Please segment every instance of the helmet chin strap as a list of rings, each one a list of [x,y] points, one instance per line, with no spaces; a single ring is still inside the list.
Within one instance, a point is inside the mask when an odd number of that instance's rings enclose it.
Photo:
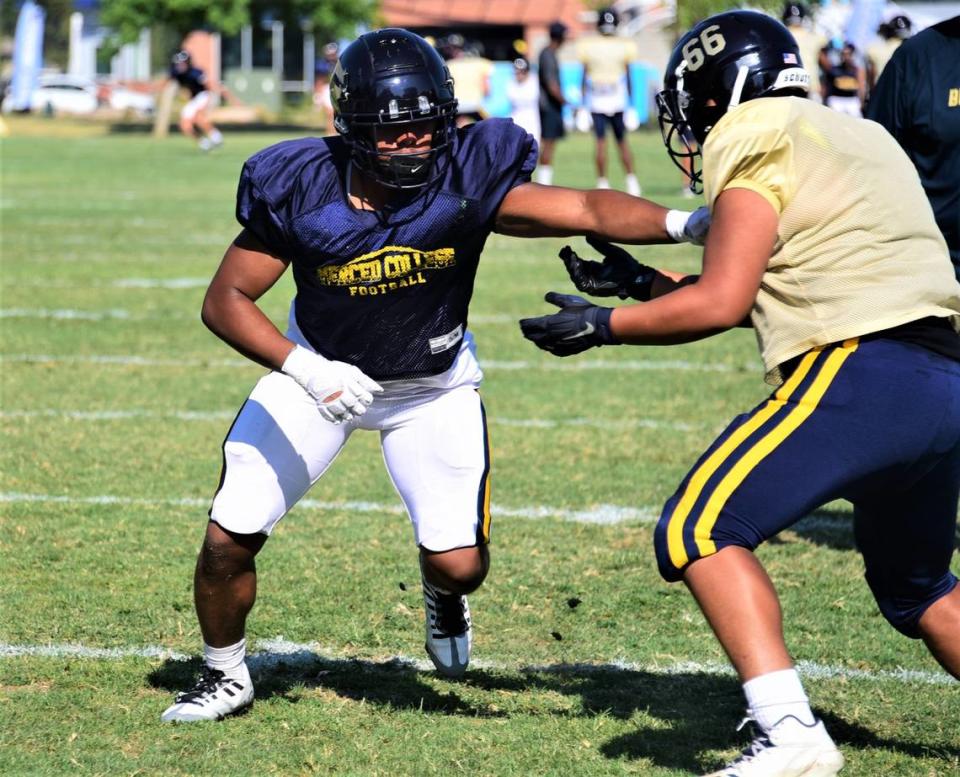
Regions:
[[[743,89],[750,69],[745,65],[740,65],[731,93],[731,97],[726,110],[732,109],[740,104]]]

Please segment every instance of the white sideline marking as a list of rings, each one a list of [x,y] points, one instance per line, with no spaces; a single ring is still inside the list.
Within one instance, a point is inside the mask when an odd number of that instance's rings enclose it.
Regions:
[[[45,409],[41,410],[0,410],[0,419],[65,418],[80,421],[96,421],[146,419],[172,419],[186,421],[211,421],[230,420],[235,417],[237,411],[149,411],[145,410],[87,411]],[[617,420],[584,418],[552,419],[488,417],[490,423],[510,427],[552,429],[560,427],[583,427],[614,430],[635,429],[664,429],[678,431],[692,431],[704,429],[708,426],[676,422],[662,421],[655,419],[625,419]]]
[[[755,367],[747,365],[740,366],[719,362],[695,362],[683,360],[631,360],[619,361],[579,360],[570,362],[556,359],[552,361],[480,361],[481,369],[495,371],[537,370],[571,372],[602,370],[620,371],[697,371],[721,373],[757,372]],[[91,355],[81,356],[46,354],[1,354],[0,362],[25,363],[62,363],[152,367],[222,367],[239,368],[248,367],[262,369],[252,362],[242,359],[160,359],[129,355]]]
[[[39,309],[5,308],[0,310],[0,318],[37,318],[63,320],[85,320],[90,321],[113,320],[128,320],[132,318],[127,310],[117,309],[90,311],[71,309]]]
[[[638,508],[601,504],[589,509],[575,510],[545,506],[531,506],[509,507],[493,503],[491,510],[499,517],[538,519],[553,517],[572,522],[607,525],[631,521],[653,523],[659,518],[659,511],[651,508]],[[0,503],[28,503],[32,502],[89,505],[165,505],[195,507],[208,507],[211,500],[193,497],[156,499],[103,495],[84,497],[74,497],[66,495],[32,494],[13,492],[0,493]],[[406,514],[402,504],[359,501],[331,502],[305,498],[298,501],[297,506],[312,509],[369,513]]]
[[[138,288],[147,289],[152,288],[175,289],[200,288],[208,286],[211,278],[195,278],[185,277],[183,278],[161,279],[139,278],[131,278],[117,279],[112,282],[110,286],[121,288]]]
[[[432,671],[432,664],[428,660],[401,655],[377,659],[360,659],[334,655],[338,652],[314,643],[296,643],[277,637],[256,642],[258,650],[249,655],[248,664],[252,670],[272,669],[279,665],[296,670],[311,668],[317,662],[364,670],[384,669],[396,664],[422,671]],[[479,660],[471,663],[478,668],[526,673],[549,673],[579,675],[593,675],[606,672],[629,672],[665,675],[704,674],[716,676],[733,676],[734,672],[728,665],[718,662],[678,662],[671,664],[646,664],[617,660],[606,663],[569,663],[521,665]],[[158,646],[95,648],[75,643],[39,645],[23,645],[0,643],[0,658],[27,657],[70,658],[100,660],[115,660],[131,657],[182,661],[189,660],[191,656]],[[816,679],[834,679],[894,682],[904,684],[950,685],[956,682],[947,673],[899,668],[894,670],[865,670],[801,661],[796,664],[800,675]]]
[[[531,519],[556,518],[572,522],[605,525],[615,525],[632,520],[644,524],[654,524],[659,519],[660,509],[653,507],[631,507],[619,505],[600,504],[588,509],[576,510],[539,505],[512,507],[494,503],[490,509],[498,517]],[[61,495],[0,492],[0,503],[51,503],[85,505],[163,505],[208,508],[211,498],[191,497],[156,499],[107,495],[80,497]],[[405,514],[405,510],[400,503],[382,503],[362,501],[349,501],[333,502],[303,498],[296,505],[310,509],[366,513]],[[852,515],[815,512],[795,523],[789,530],[819,530],[850,531]]]

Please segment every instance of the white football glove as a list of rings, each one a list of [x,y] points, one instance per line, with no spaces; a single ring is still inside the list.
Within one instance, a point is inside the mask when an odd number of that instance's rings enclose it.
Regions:
[[[709,210],[706,206],[703,206],[692,212],[676,210],[669,210],[666,215],[665,222],[665,228],[672,239],[677,242],[689,242],[700,246],[704,245],[709,230],[711,218]]]
[[[343,362],[330,360],[297,344],[286,358],[281,368],[283,372],[294,379],[315,401],[323,419],[338,424],[363,415],[373,400],[373,393],[383,392],[383,388],[356,367]]]

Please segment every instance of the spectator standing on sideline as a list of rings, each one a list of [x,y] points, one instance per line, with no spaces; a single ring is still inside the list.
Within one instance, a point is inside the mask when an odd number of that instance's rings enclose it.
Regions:
[[[938,226],[946,239],[956,276],[960,280],[960,17],[954,17],[922,31],[904,42],[893,55],[878,81],[866,117],[882,124],[899,142],[917,169],[923,187],[932,206]]]
[[[204,642],[204,668],[194,688],[179,695],[161,717],[165,721],[220,720],[253,704],[253,683],[246,664],[245,623],[257,595],[256,558],[275,526],[329,467],[354,431],[378,432],[384,460],[409,515],[420,564],[425,612],[425,649],[439,672],[448,677],[462,677],[471,658],[472,622],[466,596],[482,584],[489,568],[490,512],[490,448],[479,388],[482,375],[467,315],[481,252],[491,232],[527,237],[586,234],[635,243],[701,242],[709,221],[705,208],[691,214],[619,193],[547,187],[529,182],[538,157],[535,139],[508,119],[490,119],[455,129],[457,101],[449,70],[428,41],[404,29],[384,29],[364,34],[344,50],[330,80],[338,137],[287,140],[256,153],[242,168],[235,211],[243,229],[228,249],[207,291],[201,312],[205,325],[240,353],[270,370],[255,386],[224,440],[222,477],[212,504],[194,575],[194,601]],[[291,266],[296,287],[285,336],[256,304]]]
[[[561,90],[560,71],[557,53],[565,40],[567,28],[562,22],[556,21],[549,26],[549,43],[540,53],[538,60],[539,104],[541,133],[540,138],[540,154],[539,163],[535,173],[536,182],[545,185],[551,185],[553,181],[553,160],[557,141],[565,137],[565,130],[562,111],[566,101]]]
[[[507,87],[507,97],[511,107],[511,117],[513,121],[528,132],[534,138],[540,137],[540,119],[539,106],[540,92],[537,80],[531,77],[529,62],[523,57],[518,57],[513,62],[513,77]]]
[[[322,113],[325,134],[330,135],[334,134],[335,130],[333,125],[334,115],[332,104],[330,98],[330,79],[338,57],[339,47],[337,42],[329,42],[323,48],[321,60],[317,61],[315,68],[315,78],[313,98],[314,106]]]
[[[631,101],[631,90],[629,64],[640,56],[635,40],[615,35],[620,18],[612,8],[598,10],[597,33],[577,40],[576,54],[583,67],[583,91],[587,108],[591,114],[596,141],[595,148],[595,159],[598,189],[608,188],[606,146],[606,130],[609,123],[615,137],[621,162],[625,171],[627,192],[639,197],[641,189],[634,171],[633,157],[629,146],[623,116]]]
[[[713,217],[698,276],[656,272],[614,246],[601,246],[605,262],[583,262],[567,248],[562,255],[577,289],[602,296],[624,293],[642,303],[611,308],[594,306],[576,295],[548,294],[561,312],[520,322],[525,336],[559,357],[611,344],[668,345],[698,340],[749,322],[755,329],[769,383],[778,387],[768,399],[731,421],[699,459],[666,504],[653,534],[660,575],[687,585],[739,676],[756,736],[745,752],[711,777],[832,777],[845,762],[822,722],[816,719],[785,642],[780,598],[754,550],[828,501],[843,498],[853,503],[853,529],[869,586],[882,616],[902,635],[921,640],[945,670],[960,680],[960,585],[952,572],[960,481],[960,293],[942,236],[909,159],[881,126],[826,109],[805,99],[806,81],[795,42],[780,22],[758,12],[735,11],[708,17],[680,38],[668,62],[658,106],[668,153],[692,160]]]
[[[223,137],[220,131],[213,125],[208,112],[212,95],[216,93],[231,100],[231,95],[224,85],[217,86],[211,85],[204,71],[193,65],[191,55],[185,50],[180,50],[172,56],[169,78],[190,92],[190,100],[182,107],[179,123],[181,131],[188,137],[196,140],[201,151],[209,151],[223,144]]]
[[[878,30],[878,38],[872,44],[867,47],[865,61],[868,100],[875,87],[876,83],[893,54],[905,40],[912,35],[912,23],[908,16],[899,14],[880,24]]]
[[[782,15],[782,22],[787,26],[797,43],[802,63],[804,68],[810,76],[810,98],[822,103],[820,69],[820,52],[827,43],[825,37],[815,32],[813,28],[813,20],[809,9],[805,4],[794,2],[788,2],[784,7]]]
[[[479,54],[473,46],[467,51],[463,36],[458,33],[453,33],[447,37],[444,48],[447,58],[447,66],[454,81],[459,103],[457,125],[461,126],[484,119],[487,115],[483,104],[490,92],[490,77],[493,70],[492,62]]]
[[[824,51],[821,60],[824,64],[823,76],[825,100],[827,106],[839,112],[858,118],[862,116],[863,99],[865,91],[865,80],[864,71],[857,61],[857,52],[853,42],[847,41],[840,44],[834,40]]]

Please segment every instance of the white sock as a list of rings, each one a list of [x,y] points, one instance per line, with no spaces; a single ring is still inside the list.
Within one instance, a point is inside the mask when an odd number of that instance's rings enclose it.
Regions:
[[[209,138],[213,143],[217,144],[222,143],[223,137],[219,130],[213,129],[209,134]]]
[[[226,677],[242,680],[249,675],[244,661],[245,657],[245,638],[232,645],[220,648],[212,647],[204,643],[204,655],[205,663],[212,668],[222,671]]]
[[[609,189],[610,187],[607,177],[597,178],[596,189]]]
[[[742,684],[748,706],[748,712],[764,732],[768,731],[785,716],[792,715],[806,725],[811,725],[816,722],[796,669],[791,668],[772,672],[756,677]]]
[[[536,169],[535,176],[535,182],[544,185],[552,185],[553,177],[553,169],[551,165],[541,165]]]
[[[635,196],[639,196],[641,192],[641,188],[636,175],[631,173],[626,175],[626,188],[628,193]]]

